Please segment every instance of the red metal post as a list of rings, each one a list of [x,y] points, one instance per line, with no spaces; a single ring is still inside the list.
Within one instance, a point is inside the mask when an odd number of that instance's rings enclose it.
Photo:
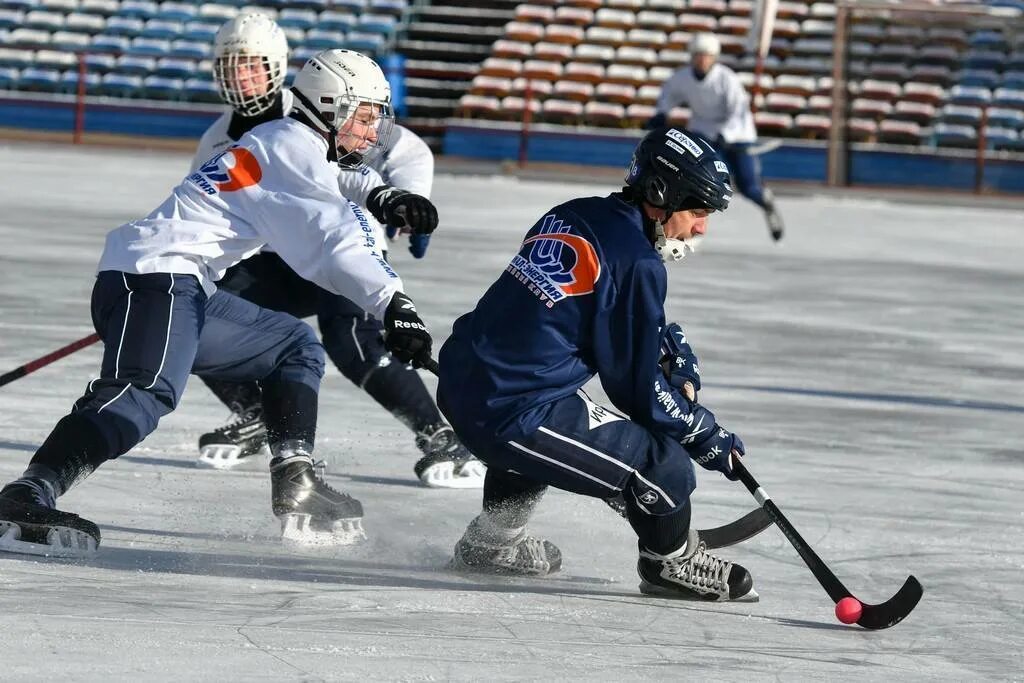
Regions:
[[[529,126],[532,118],[532,80],[527,76],[524,94],[524,109],[523,114],[519,148],[518,163],[520,167],[525,167],[528,157]]]
[[[86,65],[84,52],[78,52],[78,78],[75,109],[75,113],[73,137],[73,144],[79,144],[82,142],[82,137],[84,129],[85,102],[86,90]]]

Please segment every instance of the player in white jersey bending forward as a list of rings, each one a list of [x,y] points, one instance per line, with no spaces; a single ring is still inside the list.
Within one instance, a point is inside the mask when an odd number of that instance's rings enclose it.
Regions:
[[[413,470],[426,486],[448,488],[480,488],[485,467],[466,450],[442,417],[418,372],[392,358],[383,344],[381,323],[348,298],[333,293],[300,276],[277,254],[267,248],[229,269],[218,286],[265,308],[287,312],[301,318],[316,315],[327,355],[346,378],[366,392],[414,432],[416,445],[422,453]],[[193,164],[193,171],[215,153],[227,149],[256,125],[289,115],[295,99],[283,85],[289,47],[283,33],[273,20],[261,13],[242,13],[221,27],[215,42],[214,77],[223,99],[233,108],[216,120],[201,138]],[[385,148],[376,156],[366,161],[353,154],[339,165],[338,182],[342,195],[352,202],[353,211],[376,231],[379,242],[386,251],[387,242],[381,223],[388,225],[389,230],[409,232],[410,252],[422,259],[437,221],[437,212],[428,198],[432,187],[434,160],[429,147],[414,133],[396,124]],[[201,436],[199,465],[229,470],[264,451],[267,443],[258,383],[234,383],[203,375],[204,382],[234,412],[235,421]]]
[[[290,315],[262,308],[215,287],[225,270],[268,243],[297,272],[330,291],[346,295],[385,324],[387,348],[400,360],[418,365],[430,357],[431,338],[396,272],[386,263],[374,238],[341,195],[337,183],[336,159],[353,152],[368,156],[385,144],[391,125],[390,89],[379,67],[365,55],[343,50],[329,50],[313,56],[297,75],[293,88],[297,103],[292,115],[266,124],[241,137],[237,146],[213,156],[182,181],[159,207],[142,219],[122,225],[107,236],[92,297],[92,321],[105,346],[101,371],[35,454],[23,475],[0,490],[0,550],[38,554],[86,554],[99,546],[100,532],[94,523],[56,508],[56,499],[105,462],[126,453],[156,428],[159,419],[176,408],[190,372],[235,381],[258,380],[262,387],[262,407],[273,457],[270,464],[273,513],[281,519],[284,537],[301,542],[346,543],[362,538],[362,505],[353,498],[332,489],[315,475],[312,458],[317,418],[318,392],[324,366],[323,350],[309,326]]]
[[[656,107],[656,114],[647,124],[647,128],[657,128],[665,125],[668,112],[674,107],[684,104],[690,106],[691,116],[688,127],[714,144],[730,168],[737,190],[763,209],[771,236],[776,242],[782,238],[784,231],[783,220],[777,209],[773,193],[763,185],[759,162],[749,151],[757,136],[748,95],[734,70],[717,62],[721,49],[720,41],[713,34],[705,33],[694,36],[691,46],[691,64],[678,69],[663,85]]]

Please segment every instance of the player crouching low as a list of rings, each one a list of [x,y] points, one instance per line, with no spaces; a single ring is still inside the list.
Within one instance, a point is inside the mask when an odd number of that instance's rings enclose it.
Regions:
[[[627,517],[639,540],[638,568],[641,592],[689,599],[751,601],[758,599],[748,570],[712,554],[690,523],[690,496],[696,485],[692,460],[732,477],[733,458],[744,453],[740,438],[718,425],[713,414],[695,401],[700,384],[696,359],[678,325],[666,325],[664,305],[668,283],[663,261],[679,260],[705,230],[708,214],[726,209],[732,194],[727,167],[706,140],[679,128],[663,128],[650,132],[638,145],[622,191],[606,197],[579,198],[553,208],[528,232],[517,255],[472,311],[458,319],[440,354],[439,404],[466,445],[487,464],[482,511],[455,546],[455,567],[510,574],[545,575],[561,568],[561,552],[552,542],[527,536],[526,523],[548,485],[600,499],[624,496]],[[592,402],[580,389],[596,375],[619,413]]]

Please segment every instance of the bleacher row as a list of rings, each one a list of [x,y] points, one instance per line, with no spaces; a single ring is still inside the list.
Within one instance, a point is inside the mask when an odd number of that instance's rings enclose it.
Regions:
[[[534,119],[554,123],[620,127],[639,126],[651,116],[662,84],[674,70],[689,62],[688,44],[695,33],[714,32],[723,44],[722,62],[736,69],[748,89],[753,90],[755,59],[745,48],[753,2],[746,0],[577,0],[556,4],[537,0],[520,6],[459,104],[462,116],[511,120],[519,119],[528,107]],[[854,140],[975,147],[980,133],[994,149],[1024,149],[1024,43],[1014,43],[1014,33],[937,23],[928,26],[892,21],[855,22],[850,28],[848,49],[849,135]],[[827,137],[832,119],[832,58],[836,8],[833,2],[782,2],[755,103],[758,128],[764,135],[816,139]],[[685,125],[690,112],[681,107],[670,113],[670,120]],[[1024,8],[1009,1],[1007,16],[1019,16]]]
[[[0,0],[0,89],[52,92],[76,92],[80,83],[78,54],[84,52],[86,93],[120,97],[216,102],[220,101],[212,81],[212,44],[219,26],[243,9],[256,9],[274,17],[286,34],[292,50],[289,77],[312,54],[323,49],[343,46],[374,55],[389,50],[408,6],[406,0],[281,0],[197,2],[138,0]]]

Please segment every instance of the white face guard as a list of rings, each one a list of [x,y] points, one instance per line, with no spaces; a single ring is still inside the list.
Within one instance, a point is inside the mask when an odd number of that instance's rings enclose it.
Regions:
[[[655,249],[665,263],[682,261],[685,256],[687,251],[691,252],[695,252],[703,237],[697,235],[685,240],[665,237],[664,227],[661,221],[655,221]]]
[[[288,47],[286,38],[274,21],[265,15],[256,13],[243,13],[226,23],[219,31],[215,40],[213,72],[214,79],[223,100],[242,116],[251,117],[264,113],[272,106],[283,86],[287,71]]]
[[[292,88],[295,99],[295,109],[303,113],[313,126],[333,142],[335,161],[344,168],[356,168],[386,149],[393,125],[394,115],[391,105],[390,87],[379,66],[365,55],[347,50],[327,50],[310,58],[295,78]]]

